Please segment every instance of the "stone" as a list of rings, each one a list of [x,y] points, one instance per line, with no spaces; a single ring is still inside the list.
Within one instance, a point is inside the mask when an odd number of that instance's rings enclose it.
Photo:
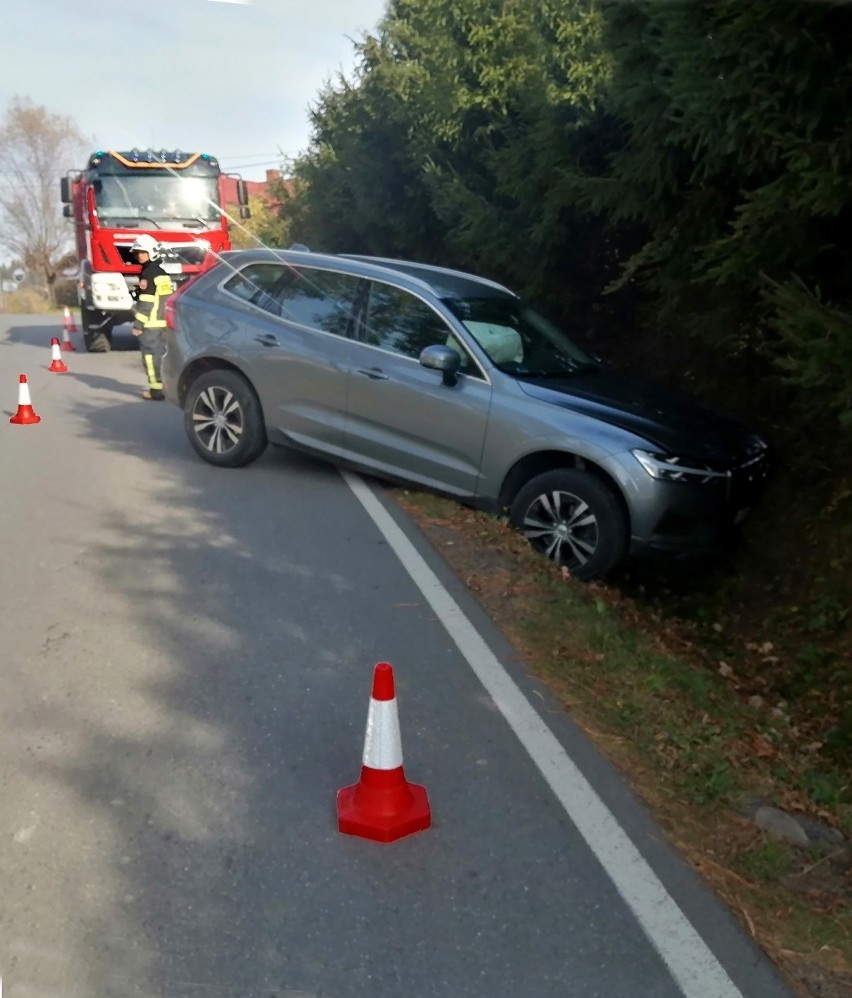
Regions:
[[[794,817],[780,809],[768,806],[759,807],[754,816],[755,823],[771,837],[779,841],[784,841],[804,848],[810,845],[810,838],[804,829]]]
[[[807,834],[810,841],[814,844],[818,844],[839,849],[849,849],[849,844],[840,831],[824,822],[810,816],[800,815],[796,820]]]

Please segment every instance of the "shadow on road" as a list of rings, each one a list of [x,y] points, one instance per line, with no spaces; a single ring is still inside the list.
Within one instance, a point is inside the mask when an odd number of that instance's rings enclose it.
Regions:
[[[140,366],[140,377],[138,386],[109,377],[98,375],[84,374],[74,371],[69,371],[69,376],[79,381],[88,387],[93,389],[109,391],[124,395],[138,396],[142,390],[144,382],[144,373]]]
[[[67,495],[62,506],[79,501],[93,526],[84,545],[74,536],[63,539],[92,582],[83,640],[97,644],[98,618],[115,617],[128,632],[92,662],[90,687],[46,704],[42,726],[74,750],[53,753],[50,772],[57,786],[80,802],[100,847],[97,885],[70,883],[82,895],[74,926],[85,926],[86,980],[62,998],[296,998],[467,998],[559,998],[567,994],[631,994],[675,998],[679,991],[571,822],[505,730],[505,722],[412,582],[333,467],[273,449],[244,470],[215,469],[198,459],[188,445],[179,409],[111,398],[108,394],[73,404],[72,430],[119,454],[127,486],[113,500]],[[428,786],[433,802],[433,828],[387,847],[337,833],[335,791],[358,778],[372,665],[381,659],[405,665],[396,674],[410,777]],[[44,775],[45,761],[33,758],[33,774]]]
[[[97,823],[107,823],[118,847],[109,861],[117,899],[89,941],[100,962],[90,968],[89,993],[104,998],[149,995],[164,998],[267,998],[292,994],[341,998],[323,986],[324,960],[317,955],[338,936],[358,941],[360,932],[340,903],[339,882],[371,889],[379,856],[372,847],[353,845],[335,846],[334,794],[342,781],[357,778],[370,667],[377,651],[359,645],[350,620],[369,618],[371,585],[368,561],[349,552],[360,522],[341,509],[345,485],[330,466],[271,450],[254,467],[233,471],[210,468],[193,455],[184,439],[180,411],[165,405],[149,420],[150,406],[81,404],[76,412],[99,443],[149,462],[155,508],[114,509],[100,526],[105,541],[87,555],[103,588],[127,605],[146,652],[145,661],[128,667],[128,694],[137,719],[130,729],[106,718],[87,718],[85,747],[54,776],[73,788]],[[415,864],[401,879],[401,907],[430,897]],[[370,993],[369,961],[353,950],[349,996]],[[297,517],[309,509],[313,522],[327,523],[327,546],[317,552]],[[49,722],[58,731],[83,724],[72,715]],[[88,383],[124,391],[113,379],[80,377]],[[356,605],[345,616],[335,608],[340,599]],[[293,941],[313,939],[317,944],[294,948]],[[282,495],[279,516],[270,493]],[[359,665],[347,692],[345,676]],[[118,647],[114,668],[124,668]]]
[[[16,324],[11,326],[0,341],[0,345],[26,344],[34,346],[43,345],[49,348],[51,338],[56,337],[62,340],[63,322],[63,315],[49,316],[15,317]],[[139,348],[138,339],[132,336],[129,323],[113,329],[112,350],[116,352],[138,352]],[[78,323],[77,333],[71,333],[70,338],[77,352],[86,352],[83,336]]]

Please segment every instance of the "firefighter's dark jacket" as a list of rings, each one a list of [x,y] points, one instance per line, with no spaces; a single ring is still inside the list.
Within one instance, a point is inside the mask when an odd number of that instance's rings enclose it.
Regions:
[[[134,316],[144,329],[148,330],[165,328],[166,324],[163,312],[164,301],[174,290],[174,286],[170,278],[162,268],[158,262],[149,260],[142,268],[140,275],[140,282],[147,282],[144,290],[140,287],[136,295],[137,303]]]

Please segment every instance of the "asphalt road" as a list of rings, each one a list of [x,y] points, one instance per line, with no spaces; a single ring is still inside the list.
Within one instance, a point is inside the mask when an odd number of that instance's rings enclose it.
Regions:
[[[247,470],[223,471],[206,466],[191,452],[176,408],[139,399],[143,376],[138,353],[68,354],[69,374],[48,374],[50,335],[61,335],[58,319],[0,317],[0,546],[0,677],[0,970],[5,998],[541,998],[556,996],[591,998],[782,998],[790,994],[738,926],[669,848],[643,810],[536,682],[528,678],[501,637],[428,545],[373,484],[362,502],[346,478],[328,466],[273,449]],[[388,846],[337,833],[335,791],[358,778],[373,665],[382,659],[394,664],[407,776],[429,790],[434,827]],[[535,723],[472,669],[465,655],[491,676],[507,675],[533,705]],[[12,426],[19,372],[28,374],[39,426]],[[414,546],[406,568],[387,524]],[[594,790],[577,797],[572,765]]]

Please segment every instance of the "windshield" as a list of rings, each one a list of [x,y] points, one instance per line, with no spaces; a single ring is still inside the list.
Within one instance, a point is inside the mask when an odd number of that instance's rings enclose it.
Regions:
[[[159,223],[179,221],[209,223],[218,221],[220,216],[218,184],[215,178],[169,176],[148,173],[140,176],[104,176],[95,181],[95,195],[99,218],[104,219],[145,219]]]
[[[560,329],[535,310],[518,299],[506,297],[448,299],[445,303],[499,370],[517,377],[539,377],[556,378],[597,368],[599,364],[575,343]]]

